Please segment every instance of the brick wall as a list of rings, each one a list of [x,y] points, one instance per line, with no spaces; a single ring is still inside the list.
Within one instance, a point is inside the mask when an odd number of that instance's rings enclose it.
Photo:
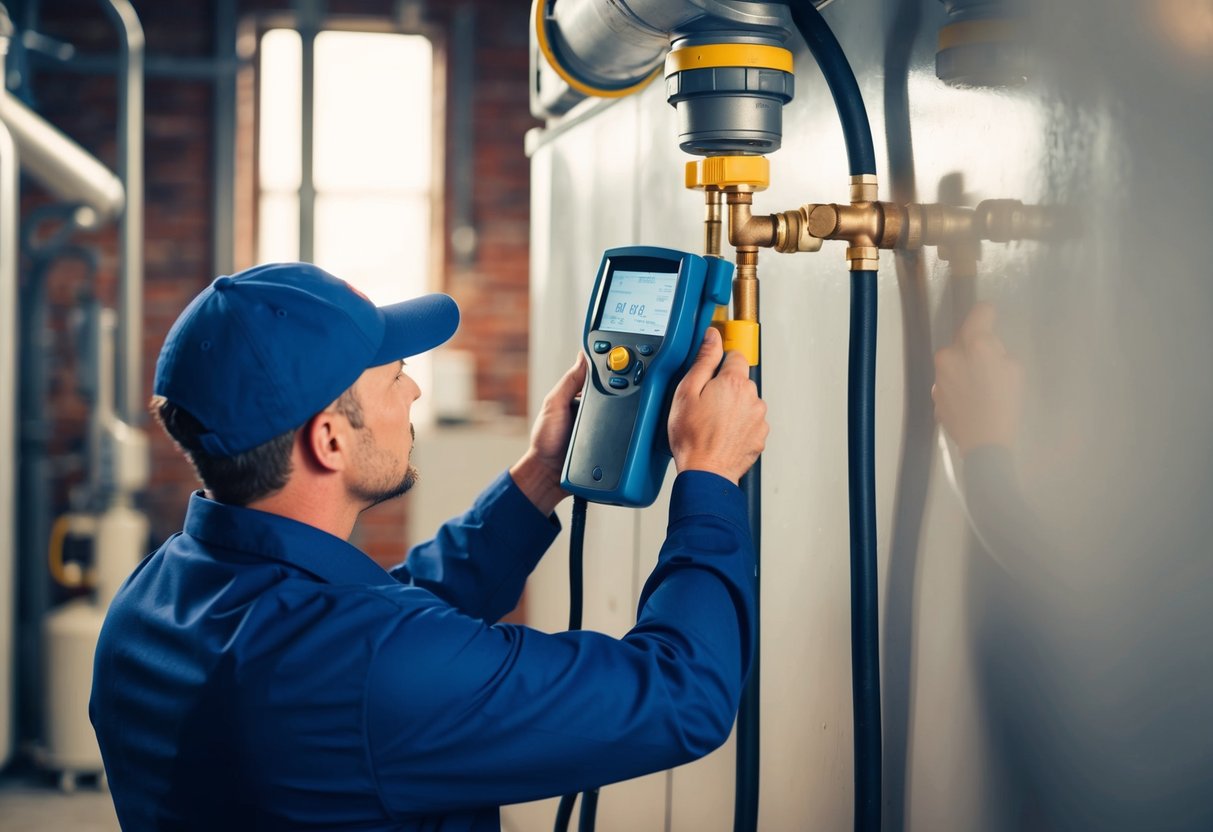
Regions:
[[[529,181],[522,137],[534,123],[527,112],[527,28],[529,3],[518,0],[466,0],[475,10],[474,154],[471,160],[446,157],[448,183],[454,166],[471,164],[476,176],[472,207],[480,244],[472,262],[443,269],[444,289],[456,297],[465,313],[454,345],[477,356],[477,398],[499,402],[505,414],[525,415]],[[212,215],[212,91],[208,81],[148,78],[146,90],[145,316],[143,322],[143,392],[150,396],[152,370],[164,335],[178,313],[215,276],[211,261]],[[96,281],[88,281],[81,266],[68,262],[52,270],[48,283],[55,340],[49,401],[56,468],[55,509],[65,510],[68,485],[81,477],[87,408],[75,391],[75,366],[69,323],[80,292],[93,292],[110,306],[116,301],[117,235],[113,227],[77,238],[102,254]],[[113,78],[44,70],[34,74],[33,86],[38,112],[115,169],[116,98]],[[146,33],[148,56],[206,59],[214,53],[213,3],[134,0]],[[188,494],[196,485],[191,469],[157,427],[149,425],[153,463],[152,482],[144,498],[155,544],[179,528]],[[63,0],[42,4],[41,31],[74,44],[83,53],[114,54],[117,43],[111,25],[94,0]],[[381,563],[394,562],[402,552],[407,501],[396,500],[364,514],[354,541]],[[389,16],[397,5],[391,0],[332,0],[331,12]],[[427,18],[442,30],[448,26],[455,3],[433,2]],[[290,3],[249,0],[240,4],[241,14],[289,8]],[[48,201],[32,182],[24,185],[23,211]],[[237,237],[247,240],[247,227],[241,227]],[[251,144],[241,141],[246,157]],[[445,263],[455,263],[448,249]]]

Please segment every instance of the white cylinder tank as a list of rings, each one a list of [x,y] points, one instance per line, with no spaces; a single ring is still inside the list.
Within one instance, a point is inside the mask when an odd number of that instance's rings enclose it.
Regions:
[[[127,506],[112,506],[98,520],[94,534],[94,574],[95,598],[73,600],[53,610],[45,619],[47,715],[46,740],[42,763],[45,768],[60,772],[60,787],[65,791],[72,791],[79,774],[103,774],[103,763],[88,713],[96,645],[106,611],[118,588],[140,560],[148,533],[148,522],[143,514]]]
[[[101,625],[104,618],[104,610],[87,600],[77,599],[57,608],[46,617],[44,628],[47,681],[46,688],[48,716],[46,730],[45,767],[61,772],[61,787],[67,792],[74,788],[76,774],[100,774],[103,769],[101,756],[88,714],[94,654]]]

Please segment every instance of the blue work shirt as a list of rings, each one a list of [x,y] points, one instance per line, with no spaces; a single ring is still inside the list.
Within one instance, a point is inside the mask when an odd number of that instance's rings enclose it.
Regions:
[[[473,504],[390,573],[345,541],[292,519],[192,496],[183,528],[134,571],[110,607],[98,644],[90,709],[118,816],[125,830],[498,830],[500,806],[589,788],[686,763],[719,746],[728,736],[749,662],[754,621],[752,545],[741,491],[712,473],[684,472],[674,482],[667,539],[643,592],[636,627],[620,640],[586,630],[553,634],[495,621],[515,607],[529,573],[559,531],[503,473]]]

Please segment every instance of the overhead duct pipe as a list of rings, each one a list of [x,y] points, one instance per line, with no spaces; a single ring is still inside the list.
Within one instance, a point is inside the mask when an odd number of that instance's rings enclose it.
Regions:
[[[610,3],[582,0],[534,0],[533,11],[535,46],[550,67],[563,82],[557,90],[538,88],[532,91],[532,112],[539,118],[559,116],[579,100],[577,96],[622,97],[648,84],[664,67],[668,100],[678,111],[680,147],[696,156],[730,153],[769,153],[779,149],[782,133],[782,106],[793,98],[792,58],[784,44],[796,29],[785,4],[742,0],[616,0]],[[543,84],[543,72],[538,71],[537,84]]]
[[[124,188],[118,177],[94,157],[6,90],[0,90],[0,118],[11,133],[23,168],[59,200],[77,206],[73,219],[78,226],[87,229],[97,228],[118,216],[122,212],[125,202]]]
[[[102,4],[114,25],[119,38],[120,58],[117,80],[118,92],[118,170],[126,196],[126,205],[120,221],[120,258],[117,359],[117,412],[120,419],[133,427],[142,424],[144,413],[142,359],[143,309],[143,190],[144,74],[145,36],[137,14],[129,0],[103,0]]]

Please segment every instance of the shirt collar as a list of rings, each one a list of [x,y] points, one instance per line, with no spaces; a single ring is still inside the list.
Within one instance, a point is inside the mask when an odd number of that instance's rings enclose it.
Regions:
[[[394,579],[371,558],[348,542],[315,527],[278,515],[253,509],[221,503],[208,498],[200,490],[191,495],[184,524],[184,532],[193,538],[220,547],[279,561],[304,570],[330,583],[376,585],[395,583]]]

